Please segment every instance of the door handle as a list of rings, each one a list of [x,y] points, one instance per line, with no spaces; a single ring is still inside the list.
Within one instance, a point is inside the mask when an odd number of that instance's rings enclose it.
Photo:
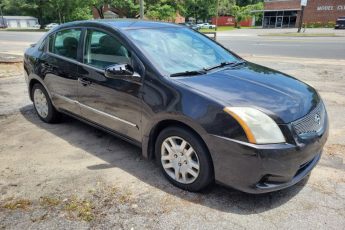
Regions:
[[[84,78],[78,78],[78,82],[82,84],[83,86],[87,86],[92,84],[92,82],[88,80],[87,80]]]

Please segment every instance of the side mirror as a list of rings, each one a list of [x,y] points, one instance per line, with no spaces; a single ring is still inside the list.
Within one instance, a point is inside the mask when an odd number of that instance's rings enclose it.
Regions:
[[[105,69],[105,76],[109,78],[121,79],[121,77],[129,77],[133,76],[134,72],[133,67],[128,64],[114,64],[116,65],[109,66],[109,67]]]

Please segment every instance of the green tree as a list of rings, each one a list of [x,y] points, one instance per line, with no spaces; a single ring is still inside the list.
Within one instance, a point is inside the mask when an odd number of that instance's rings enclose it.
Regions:
[[[232,9],[232,13],[235,18],[235,27],[239,27],[239,23],[244,20],[246,20],[251,17],[253,16],[253,15],[252,11],[256,10],[260,10],[263,9],[263,3],[256,3],[258,4],[249,5],[241,7],[242,6],[234,5]]]
[[[150,5],[149,4],[147,11],[146,16],[151,19],[158,20],[164,20],[169,21],[174,19],[176,14],[176,10],[171,6],[167,4],[163,4],[157,3],[158,4]]]
[[[222,16],[231,15],[232,15],[232,7],[236,4],[236,0],[219,0],[218,5],[218,15]]]
[[[1,5],[3,5],[4,14],[13,15],[30,15],[35,16],[39,19],[38,20],[41,25],[44,23],[44,12],[48,4],[48,0],[2,0]]]
[[[90,6],[95,7],[98,11],[101,18],[104,18],[102,5],[108,4],[114,9],[116,14],[117,14],[121,17],[125,16],[131,18],[132,18],[136,17],[139,13],[139,1],[131,0],[88,0]]]
[[[177,12],[182,15],[186,15],[185,2],[184,0],[146,0],[145,3],[145,7],[146,15],[148,18],[161,20],[167,20],[169,21],[174,19],[176,15]]]
[[[262,3],[264,1],[262,0],[236,0],[236,5],[241,6],[254,5],[258,3]]]
[[[187,18],[192,17],[197,21],[200,20],[205,21],[209,19],[211,17],[216,15],[217,0],[185,0],[184,5],[186,13],[184,14]]]

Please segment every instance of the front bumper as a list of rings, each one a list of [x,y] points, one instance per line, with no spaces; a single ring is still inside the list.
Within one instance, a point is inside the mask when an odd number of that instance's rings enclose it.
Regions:
[[[212,158],[214,164],[215,178],[217,182],[248,193],[265,193],[287,188],[297,183],[310,173],[321,157],[323,147],[328,137],[328,123],[327,121],[321,134],[316,135],[307,139],[302,139],[296,136],[293,144],[291,143],[257,145],[214,135],[209,135],[208,140],[208,145]]]

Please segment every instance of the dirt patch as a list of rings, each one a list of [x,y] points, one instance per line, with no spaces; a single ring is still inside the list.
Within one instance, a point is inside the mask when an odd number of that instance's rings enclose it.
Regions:
[[[19,63],[0,63],[0,78],[6,78],[16,76],[23,75],[23,63],[21,62]]]

